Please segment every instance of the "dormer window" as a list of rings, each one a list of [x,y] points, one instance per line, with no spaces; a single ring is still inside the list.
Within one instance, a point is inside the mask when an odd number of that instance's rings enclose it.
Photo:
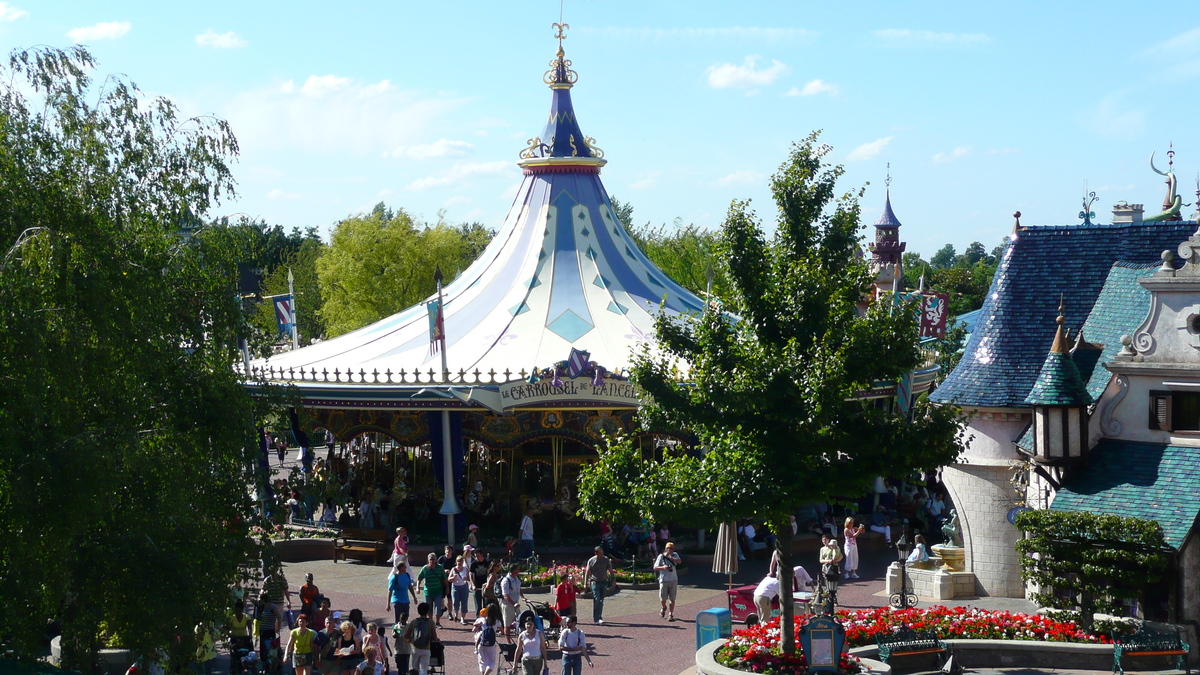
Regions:
[[[1200,431],[1200,392],[1152,390],[1149,397],[1149,428],[1154,430],[1173,431]]]

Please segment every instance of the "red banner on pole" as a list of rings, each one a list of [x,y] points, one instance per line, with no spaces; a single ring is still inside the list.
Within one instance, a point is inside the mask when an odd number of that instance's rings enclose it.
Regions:
[[[942,292],[926,292],[921,295],[920,314],[920,325],[919,329],[921,338],[941,338],[945,337],[948,314],[948,306],[949,294]]]

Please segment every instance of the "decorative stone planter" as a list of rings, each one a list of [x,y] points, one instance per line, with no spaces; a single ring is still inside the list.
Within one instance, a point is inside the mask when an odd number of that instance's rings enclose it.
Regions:
[[[282,561],[291,563],[318,560],[333,560],[333,538],[296,538],[296,539],[278,540],[273,540],[273,546]]]
[[[1113,645],[1034,641],[1006,640],[980,640],[948,639],[946,645],[954,654],[956,663],[968,668],[981,667],[1049,668],[1067,670],[1085,670],[1110,671],[1113,664]],[[851,654],[864,658],[877,658],[878,646],[869,645],[849,650]],[[903,664],[909,662],[905,656],[895,656],[892,660]]]
[[[727,640],[723,638],[706,644],[696,652],[695,663],[697,675],[746,675],[749,671],[731,669],[716,662],[714,653],[726,644]],[[874,675],[891,675],[892,671],[891,666],[874,659],[863,657],[854,650],[850,650],[851,654],[860,657],[864,673],[870,673]]]

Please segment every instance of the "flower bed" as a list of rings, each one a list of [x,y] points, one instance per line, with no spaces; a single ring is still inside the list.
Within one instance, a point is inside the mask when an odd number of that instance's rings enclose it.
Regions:
[[[876,636],[890,634],[906,626],[916,630],[935,632],[941,639],[974,639],[1044,641],[1101,644],[1112,643],[1108,635],[1084,632],[1074,621],[1063,621],[1041,616],[1001,611],[992,611],[966,607],[933,606],[903,610],[884,608],[837,612],[838,618],[847,631],[844,649],[876,644]],[[802,675],[808,671],[803,654],[783,655],[780,649],[780,619],[776,618],[767,623],[736,630],[726,645],[716,652],[716,661],[721,665],[739,670],[770,675]],[[849,673],[861,672],[856,657],[842,654],[842,668]],[[806,623],[810,615],[796,616],[796,645],[799,653],[799,628]]]
[[[582,582],[585,570],[580,565],[561,564],[551,567],[539,567],[537,572],[521,575],[522,583],[529,586],[554,586],[560,580],[568,575],[573,579],[577,592],[583,592]],[[635,584],[648,584],[656,582],[656,575],[651,571],[641,571],[633,572],[623,569],[618,569],[613,572],[616,581],[620,583]]]

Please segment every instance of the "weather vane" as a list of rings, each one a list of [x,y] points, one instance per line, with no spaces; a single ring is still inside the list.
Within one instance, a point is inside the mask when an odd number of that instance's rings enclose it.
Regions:
[[[885,187],[890,188],[891,177],[890,176],[890,162],[886,163],[887,171],[885,182]]]
[[[1091,205],[1098,199],[1094,191],[1088,192],[1085,184],[1085,193],[1083,199],[1083,210],[1079,212],[1078,217],[1082,219],[1084,225],[1092,225],[1092,218],[1096,217],[1095,212],[1091,210]]]
[[[561,23],[552,23],[552,27],[556,30],[554,37],[559,41],[559,47],[562,48],[562,42],[566,37],[565,31],[570,28],[569,24],[559,22]]]

